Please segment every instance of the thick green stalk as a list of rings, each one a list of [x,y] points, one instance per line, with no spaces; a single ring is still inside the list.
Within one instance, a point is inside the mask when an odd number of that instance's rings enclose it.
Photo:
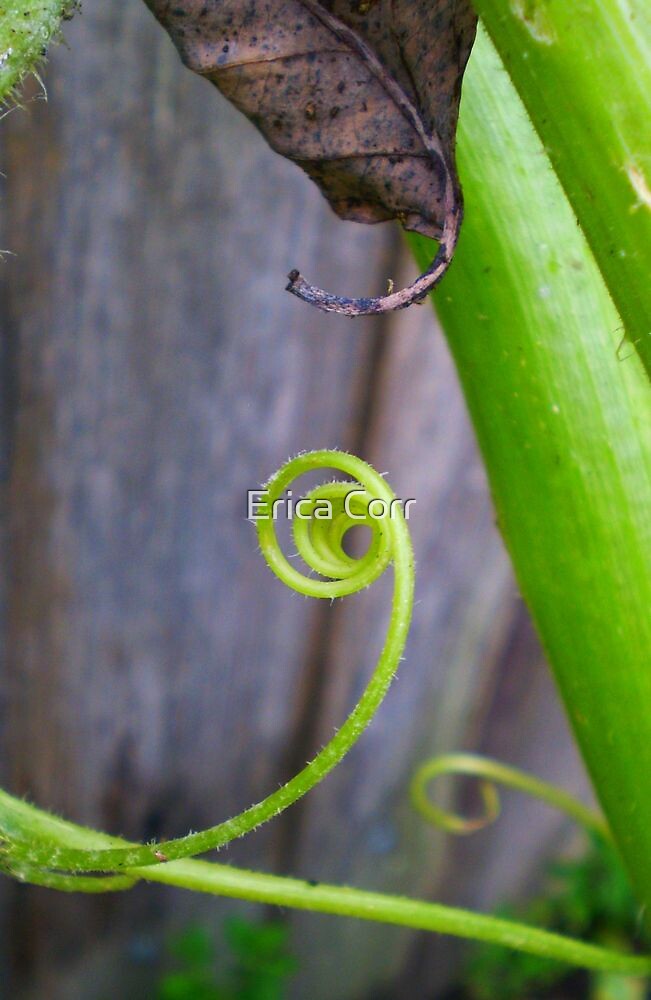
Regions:
[[[651,909],[651,395],[644,371],[635,353],[622,361],[617,351],[622,326],[580,229],[500,60],[485,34],[480,33],[466,79],[459,135],[459,165],[465,192],[466,218],[455,262],[434,298],[459,371],[490,478],[500,526],[514,562],[520,585],[538,626],[592,780],[639,897]],[[421,260],[432,255],[426,240],[413,239]]]
[[[27,74],[34,71],[43,59],[46,48],[58,32],[61,20],[75,7],[74,0],[0,0],[0,104],[12,95]]]
[[[649,375],[651,370],[651,8],[647,0],[473,0],[476,7],[526,107],[590,245],[623,322],[622,330],[637,348]]]

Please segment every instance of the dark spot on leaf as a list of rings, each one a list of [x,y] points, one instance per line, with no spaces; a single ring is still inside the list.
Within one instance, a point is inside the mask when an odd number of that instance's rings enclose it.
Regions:
[[[454,165],[454,145],[461,80],[474,38],[477,20],[469,0],[327,0],[224,0],[197,7],[196,0],[177,0],[171,9],[168,0],[146,0],[170,34],[187,65],[208,78],[257,126],[270,143],[301,166],[314,180],[340,216],[368,223],[398,219],[417,232],[442,241],[435,262],[409,289],[380,299],[343,300],[307,285],[300,275],[290,281],[292,291],[322,308],[352,315],[402,307],[424,296],[444,273],[454,250],[461,220],[461,197]],[[226,58],[235,39],[239,47],[236,72]],[[338,127],[315,129],[311,123],[339,117]],[[185,34],[181,20],[193,30]]]

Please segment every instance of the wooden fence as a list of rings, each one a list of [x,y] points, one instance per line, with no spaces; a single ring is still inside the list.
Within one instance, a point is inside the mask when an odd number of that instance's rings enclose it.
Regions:
[[[184,833],[225,817],[276,787],[312,755],[350,708],[372,666],[386,624],[388,584],[332,606],[290,594],[264,568],[246,512],[246,494],[299,449],[338,446],[361,454],[386,473],[400,496],[418,498],[412,520],[418,570],[418,600],[406,661],[371,730],[337,772],[285,816],[219,855],[253,867],[484,907],[527,889],[545,857],[567,834],[566,824],[541,806],[507,796],[501,824],[472,841],[451,845],[412,814],[405,788],[415,765],[431,753],[464,748],[486,751],[578,790],[585,782],[493,521],[486,481],[445,344],[428,306],[390,317],[357,322],[317,314],[282,291],[284,276],[294,265],[324,286],[344,293],[376,293],[411,269],[395,229],[340,223],[298,169],[280,160],[207,83],[188,73],[142,3],[87,1],[45,71],[49,102],[35,83],[24,107],[1,120],[1,246],[13,252],[1,265],[0,529],[3,645],[0,680],[0,776],[5,787],[79,821],[139,839]],[[148,998],[167,932],[197,920],[213,927],[240,905],[147,886],[103,899],[69,897],[4,882],[0,888],[0,969],[7,998]],[[299,966],[291,996],[316,1000],[439,996],[458,959],[459,948],[432,936],[327,917],[286,913]]]

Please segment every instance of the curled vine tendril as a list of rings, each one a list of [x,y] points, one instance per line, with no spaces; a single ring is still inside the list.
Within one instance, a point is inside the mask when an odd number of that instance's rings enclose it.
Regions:
[[[427,761],[420,766],[412,778],[410,789],[411,800],[415,808],[426,820],[448,832],[459,835],[471,834],[486,827],[496,820],[500,812],[500,799],[496,785],[500,784],[536,798],[564,813],[590,833],[595,833],[612,843],[612,835],[604,817],[590,809],[566,791],[525,772],[490,758],[468,753],[439,755]],[[441,808],[429,796],[429,785],[434,779],[450,775],[461,775],[480,779],[480,792],[484,807],[484,814],[475,818],[467,818]]]
[[[154,865],[201,854],[241,837],[284,810],[322,780],[349,751],[373,717],[387,691],[402,655],[411,617],[414,580],[412,547],[406,523],[394,493],[378,473],[356,457],[338,451],[316,451],[299,456],[285,464],[267,484],[267,491],[256,518],[260,548],[270,568],[288,586],[304,595],[328,599],[349,595],[372,584],[392,562],[394,567],[394,588],[391,617],[385,644],[367,687],[346,721],[314,759],[286,784],[243,812],[213,827],[157,845],[108,846],[97,849],[17,836],[15,831],[5,831],[5,856],[9,855],[15,872],[53,869],[60,872],[118,872],[124,869]],[[310,569],[329,579],[315,579],[300,572],[285,557],[276,538],[274,511],[292,481],[307,472],[332,467],[353,478],[354,482],[326,484],[310,492],[301,505],[301,515],[292,520],[295,545]],[[371,543],[364,555],[355,560],[344,551],[342,541],[349,528],[365,524],[372,532]],[[324,519],[325,505],[330,505],[332,516]],[[376,501],[373,516],[369,512],[370,501]],[[0,839],[3,835],[2,815],[0,811]]]
[[[270,481],[256,521],[261,550],[270,568],[283,582],[301,594],[328,599],[345,596],[371,585],[392,563],[394,580],[391,616],[382,654],[360,699],[340,729],[311,762],[282,787],[234,817],[203,831],[159,844],[135,844],[60,819],[0,790],[0,871],[17,879],[62,891],[99,892],[124,890],[143,879],[211,894],[401,925],[495,943],[585,968],[633,974],[651,974],[651,958],[625,954],[496,917],[424,901],[243,870],[229,866],[188,859],[239,838],[285,809],[317,784],[339,763],[372,719],[388,689],[402,655],[411,618],[414,583],[413,556],[406,522],[393,492],[381,476],[363,461],[341,452],[316,451],[289,461]],[[442,811],[427,798],[429,780],[444,773],[464,773],[515,787],[555,805],[590,829],[608,835],[604,822],[564,792],[503,765],[469,755],[450,755],[424,764],[412,782],[412,795],[421,813],[453,830],[467,832],[470,821]],[[294,544],[305,563],[320,579],[302,573],[285,557],[276,538],[274,509],[296,477],[320,468],[335,468],[355,481],[327,483],[308,492],[292,522]],[[365,554],[355,560],[342,545],[348,531],[359,524],[371,528],[371,540]],[[484,788],[484,802],[491,817],[498,808],[496,790]]]

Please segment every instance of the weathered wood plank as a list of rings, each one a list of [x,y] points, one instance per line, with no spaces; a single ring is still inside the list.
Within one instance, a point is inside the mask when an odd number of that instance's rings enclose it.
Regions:
[[[5,330],[0,329],[0,568],[0,631],[0,678],[5,678],[7,670],[6,647],[6,627],[7,575],[3,568],[7,565],[7,483],[8,477],[11,404],[8,374],[11,358],[8,338]],[[3,684],[0,680],[0,783],[4,785],[8,778],[7,769],[8,749],[6,741],[6,724],[7,714],[6,693]],[[6,940],[8,929],[7,923],[8,885],[0,878],[0,941]],[[5,949],[0,946],[0,982],[8,982],[8,956]],[[0,260],[0,273],[3,264]]]
[[[35,102],[4,121],[4,244],[18,254],[4,266],[4,332],[14,346],[2,376],[11,392],[8,480],[9,579],[4,731],[8,787],[79,820],[139,838],[178,834],[230,815],[285,779],[303,662],[318,609],[275,582],[262,563],[246,513],[246,490],[260,483],[290,454],[304,448],[350,444],[373,342],[371,327],[315,314],[282,291],[285,273],[297,263],[324,283],[350,291],[375,290],[383,284],[392,233],[340,224],[300,172],[270,153],[254,130],[221,101],[209,85],[187,73],[143,4],[90,4],[66,31],[71,51],[57,50],[47,73],[50,103]],[[36,995],[58,997],[66,964],[89,964],[87,950],[107,936],[154,924],[173,897],[144,889],[114,900],[65,899],[35,890],[12,890],[12,930],[2,942],[14,965],[16,990],[31,983]],[[233,848],[228,857],[273,868],[277,834],[271,829]],[[127,954],[113,961],[116,992],[127,995]],[[208,911],[203,902],[179,904],[185,913]]]

